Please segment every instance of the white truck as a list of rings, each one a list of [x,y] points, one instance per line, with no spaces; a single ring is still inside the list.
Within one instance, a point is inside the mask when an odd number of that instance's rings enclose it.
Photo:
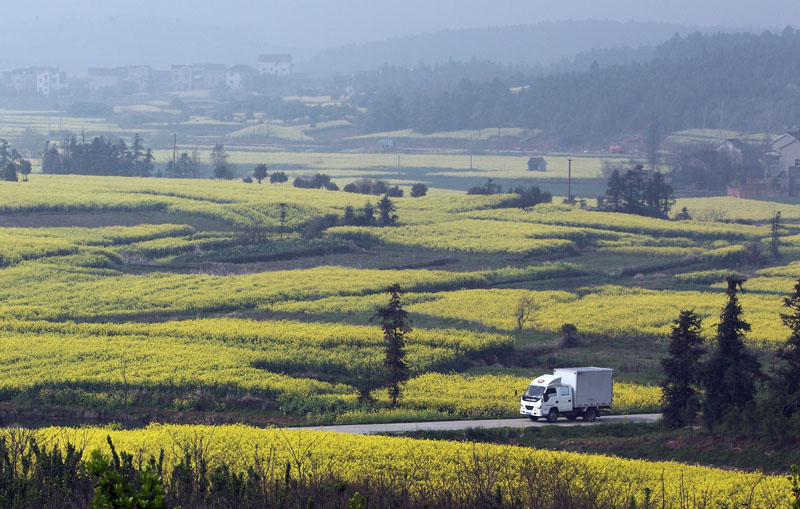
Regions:
[[[533,380],[520,399],[520,413],[535,421],[544,416],[550,423],[555,422],[562,415],[573,421],[579,417],[591,422],[597,418],[601,409],[608,409],[612,408],[613,392],[613,369],[593,367],[556,368],[552,375],[541,375]]]

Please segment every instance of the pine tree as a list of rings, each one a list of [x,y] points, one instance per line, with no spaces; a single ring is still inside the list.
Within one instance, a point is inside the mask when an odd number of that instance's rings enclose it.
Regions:
[[[615,169],[609,178],[606,192],[607,202],[610,206],[611,210],[619,210],[624,189],[624,182],[618,170]]]
[[[381,226],[391,226],[396,222],[397,216],[393,213],[396,209],[394,203],[389,199],[388,195],[384,195],[378,204],[379,216],[378,224]]]
[[[386,377],[384,386],[388,388],[392,408],[396,405],[401,393],[401,387],[410,377],[409,369],[405,361],[405,336],[412,331],[406,313],[400,302],[400,298],[404,293],[396,282],[386,290],[390,295],[389,303],[384,307],[379,308],[370,320],[380,320],[384,333],[384,340],[385,352],[384,367],[386,371]]]
[[[794,293],[789,297],[784,299],[784,306],[788,309],[788,313],[782,313],[781,318],[783,322],[791,331],[786,343],[779,348],[776,355],[780,363],[776,368],[771,384],[774,399],[778,402],[780,409],[787,418],[800,411],[800,278],[794,286]]]
[[[692,421],[696,410],[698,391],[697,387],[701,380],[700,358],[704,351],[702,347],[703,340],[701,334],[701,320],[693,311],[683,310],[675,321],[673,326],[668,350],[669,356],[661,361],[665,376],[662,386],[664,402],[662,409],[664,422],[668,427],[675,428],[683,426]]]
[[[703,406],[705,425],[713,431],[714,426],[733,412],[742,412],[747,405],[753,402],[756,389],[755,382],[761,373],[757,359],[744,345],[744,334],[750,330],[750,325],[742,319],[742,310],[737,294],[745,280],[729,278],[726,292],[728,299],[722,311],[716,337],[716,346],[704,370],[704,381],[705,397]]]

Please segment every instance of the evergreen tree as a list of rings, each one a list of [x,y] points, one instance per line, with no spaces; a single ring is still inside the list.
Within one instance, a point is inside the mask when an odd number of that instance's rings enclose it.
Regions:
[[[665,376],[664,380],[661,385],[663,392],[663,419],[666,426],[673,428],[680,427],[692,421],[696,410],[698,391],[697,387],[701,381],[700,357],[703,353],[701,331],[701,320],[693,311],[683,310],[675,321],[672,329],[670,342],[668,348],[669,356],[661,361]]]
[[[624,189],[624,183],[619,171],[615,169],[609,178],[606,192],[607,202],[612,210],[619,210],[620,208],[622,196]]]
[[[368,201],[360,210],[359,218],[358,216],[357,220],[357,224],[361,226],[367,226],[374,225],[375,221],[375,210],[373,204]]]
[[[624,212],[636,214],[641,212],[645,183],[645,177],[642,164],[637,164],[633,170],[629,170],[625,173],[623,181],[622,200],[622,208]]]
[[[356,215],[354,207],[352,205],[348,205],[345,207],[343,219],[344,224],[348,225],[352,225],[356,223]]]
[[[705,366],[703,383],[705,391],[703,409],[706,426],[713,431],[714,426],[729,415],[743,411],[747,405],[753,402],[756,389],[755,382],[761,373],[757,358],[744,346],[744,334],[750,330],[750,325],[742,319],[742,309],[737,294],[742,288],[743,280],[731,278],[727,282],[727,301],[721,314],[716,336],[716,346]]]
[[[667,218],[670,210],[674,202],[672,187],[666,183],[664,177],[661,173],[655,172],[645,185],[644,201],[645,205],[648,210],[648,214],[657,217]]]
[[[44,150],[42,154],[42,172],[46,174],[60,174],[64,173],[64,166],[59,151],[55,144],[51,145],[49,142],[46,142]]]
[[[379,320],[384,333],[384,342],[385,352],[384,367],[386,371],[386,377],[384,386],[388,388],[391,401],[391,407],[395,407],[401,392],[401,387],[410,377],[410,372],[405,360],[405,336],[412,331],[406,312],[400,303],[400,299],[404,292],[396,282],[386,290],[390,295],[389,303],[384,307],[379,308],[370,320]]]
[[[780,347],[776,354],[780,363],[776,368],[771,383],[772,393],[785,417],[789,417],[800,412],[800,278],[794,286],[794,293],[789,297],[784,299],[784,305],[787,309],[787,313],[782,313],[781,318],[783,322],[791,331],[786,343]]]
[[[392,213],[396,210],[394,205],[387,195],[385,195],[378,204],[379,216],[378,222],[380,226],[391,226],[396,222],[397,216]]]

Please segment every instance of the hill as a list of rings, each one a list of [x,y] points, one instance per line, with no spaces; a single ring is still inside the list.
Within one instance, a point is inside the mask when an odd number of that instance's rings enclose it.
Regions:
[[[321,51],[309,59],[298,64],[298,69],[318,74],[345,73],[377,69],[385,65],[411,67],[424,63],[430,65],[452,61],[465,61],[475,59],[524,66],[548,66],[570,60],[578,54],[598,50],[601,60],[608,64],[625,63],[647,55],[630,48],[658,45],[675,34],[686,35],[700,29],[680,24],[585,20],[548,22],[525,25],[448,30],[338,47]],[[714,28],[703,28],[703,32],[713,32]]]
[[[605,66],[595,63],[587,70],[531,78],[528,85],[518,87],[519,79],[478,83],[463,80],[446,88],[434,90],[421,84],[415,90],[388,86],[372,96],[364,127],[371,131],[386,131],[413,128],[423,132],[475,129],[497,126],[539,129],[563,146],[602,145],[619,137],[644,132],[656,121],[662,134],[687,129],[711,127],[744,131],[782,130],[796,124],[800,105],[800,34],[789,27],[781,33],[728,34],[676,36],[655,48],[652,62]]]

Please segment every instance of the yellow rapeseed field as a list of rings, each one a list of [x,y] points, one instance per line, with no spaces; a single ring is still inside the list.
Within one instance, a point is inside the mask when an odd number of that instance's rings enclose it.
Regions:
[[[144,429],[126,431],[106,428],[47,428],[34,432],[39,442],[63,445],[68,441],[87,451],[98,449],[108,454],[106,437],[110,436],[118,450],[130,452],[136,457],[158,456],[160,450],[166,451],[164,462],[166,473],[185,455],[201,455],[211,470],[224,462],[237,473],[259,464],[266,475],[284,476],[287,464],[292,478],[311,479],[318,475],[334,475],[345,481],[365,481],[405,491],[412,497],[433,498],[448,491],[458,497],[469,498],[468,490],[488,489],[491,495],[550,507],[557,502],[546,488],[550,478],[564,482],[570,496],[589,494],[598,507],[627,507],[632,497],[643,500],[645,491],[651,491],[651,502],[663,507],[757,507],[766,509],[787,507],[791,499],[790,484],[784,477],[724,470],[669,462],[654,462],[508,446],[358,435],[298,430],[262,429],[240,425],[213,427],[195,426],[151,425]]]

